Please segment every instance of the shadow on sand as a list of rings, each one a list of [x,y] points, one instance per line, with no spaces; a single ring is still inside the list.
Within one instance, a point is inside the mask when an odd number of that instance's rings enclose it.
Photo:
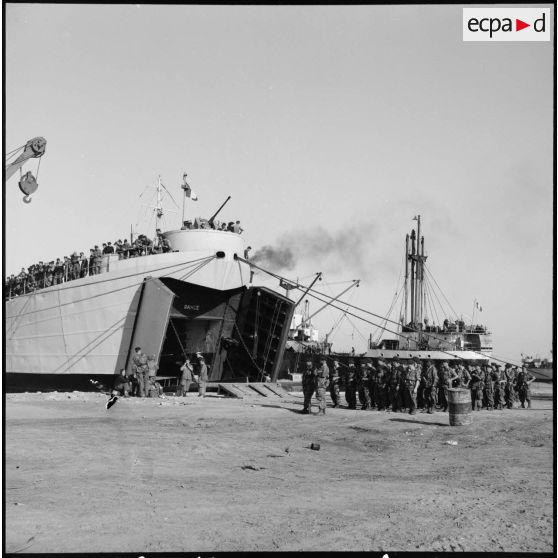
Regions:
[[[429,426],[449,426],[449,423],[434,422],[430,422],[418,420],[402,418],[391,418],[388,420],[396,422],[401,422],[417,424],[421,424]]]

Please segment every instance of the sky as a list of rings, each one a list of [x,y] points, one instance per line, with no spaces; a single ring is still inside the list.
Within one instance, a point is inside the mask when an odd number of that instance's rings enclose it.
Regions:
[[[273,271],[308,284],[316,272],[324,273],[319,290],[335,297],[356,278],[362,283],[341,298],[384,317],[400,287],[405,238],[420,213],[430,274],[457,314],[470,322],[475,300],[483,307],[474,317],[493,331],[494,356],[519,363],[520,353],[549,356],[552,347],[553,229],[553,42],[462,42],[462,6],[237,6],[5,4],[5,153],[38,135],[47,138],[47,148],[38,170],[39,188],[30,204],[23,204],[16,175],[5,184],[4,273],[18,273],[22,266],[59,257],[134,233],[149,232],[148,205],[159,176],[179,206],[169,202],[165,228],[176,228],[181,218],[181,185],[183,172],[200,200],[186,204],[186,217],[210,216],[230,194],[231,199],[220,215],[225,221],[240,219],[251,251],[288,249],[292,257],[291,265]],[[344,318],[331,335],[334,350],[365,350],[368,336],[378,337],[378,328],[355,318]],[[329,307],[312,320],[322,335],[330,331],[341,315]],[[258,272],[254,281],[278,289],[278,282]],[[437,322],[434,295],[429,320]],[[23,167],[37,174],[37,160]],[[400,296],[390,318],[398,320]],[[310,299],[311,313],[322,305]]]

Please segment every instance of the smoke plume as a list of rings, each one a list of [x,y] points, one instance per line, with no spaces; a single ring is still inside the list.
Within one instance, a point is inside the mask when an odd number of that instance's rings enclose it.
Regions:
[[[321,271],[353,273],[357,273],[359,279],[365,279],[371,275],[372,268],[377,269],[379,265],[378,242],[378,236],[369,222],[365,224],[354,224],[339,231],[332,232],[322,227],[288,232],[283,235],[272,245],[266,245],[256,251],[251,261],[262,267],[273,271],[292,270],[302,264],[310,264]],[[390,262],[385,260],[389,268],[397,267],[399,263],[399,258],[391,256],[395,261]]]

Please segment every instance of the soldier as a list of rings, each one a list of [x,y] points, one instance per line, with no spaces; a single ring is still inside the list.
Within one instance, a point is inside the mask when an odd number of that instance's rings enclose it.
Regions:
[[[306,363],[306,367],[303,371],[302,376],[302,386],[304,397],[304,404],[302,414],[310,414],[311,410],[311,400],[316,386],[315,377],[315,372],[312,367],[312,361],[307,359]]]
[[[482,374],[478,366],[473,366],[471,372],[470,388],[471,392],[472,410],[480,411],[482,408],[482,402],[483,392],[484,386],[482,378]]]
[[[352,360],[350,360],[345,374],[345,396],[349,409],[356,409],[356,371],[354,363]]]
[[[199,353],[197,354],[200,367],[199,375],[198,380],[198,397],[206,398],[206,386],[208,379],[208,369],[203,356]]]
[[[316,370],[315,376],[316,380],[316,395],[318,402],[318,414],[326,415],[326,391],[329,384],[329,369],[326,363],[326,359],[322,358],[320,362],[320,366]]]
[[[401,372],[399,362],[394,359],[391,363],[386,365],[384,361],[380,359],[378,362],[378,366],[384,366],[387,368],[389,376],[388,384],[389,390],[389,395],[392,411],[396,412],[400,411],[402,406],[400,385],[401,383]]]
[[[26,292],[30,293],[35,291],[36,289],[36,285],[34,277],[35,273],[35,269],[32,265],[28,270],[26,285]]]
[[[19,286],[19,293],[25,294],[27,291],[27,273],[23,267],[17,277],[17,281]]]
[[[384,366],[380,366],[376,361],[376,366],[374,367],[376,371],[376,388],[375,399],[378,411],[387,410],[389,405],[388,396],[388,381],[389,381],[387,368]]]
[[[193,379],[193,367],[188,357],[186,357],[184,363],[180,369],[181,373],[181,376],[178,389],[177,391],[177,395],[181,395],[186,398],[190,385]]]
[[[64,256],[63,265],[64,270],[63,274],[63,278],[64,282],[66,282],[70,280],[70,268],[71,262],[69,257],[68,256]]]
[[[44,288],[45,286],[45,277],[46,267],[42,261],[41,260],[37,266],[35,266],[35,282],[37,286],[37,288]]]
[[[64,265],[62,261],[58,258],[57,259],[54,265],[54,284],[56,285],[61,284],[63,279],[64,273]]]
[[[338,360],[334,360],[330,372],[329,381],[329,385],[330,393],[334,409],[339,406],[339,385],[340,381],[339,374],[339,364]]]
[[[522,366],[521,370],[518,374],[516,380],[516,385],[520,402],[521,402],[521,407],[525,409],[525,401],[527,401],[527,407],[531,409],[531,403],[530,384],[536,379],[533,375],[528,372],[525,366]]]
[[[361,404],[361,409],[366,410],[370,408],[370,400],[369,377],[369,369],[365,363],[361,363],[360,367],[357,373],[357,379],[356,377],[359,400]]]
[[[459,364],[457,368],[457,374],[456,383],[455,387],[460,388],[468,388],[471,380],[471,375],[469,369],[469,365],[465,365]]]
[[[90,253],[88,263],[89,275],[95,275],[96,273],[95,260],[95,251],[92,247],[92,249],[90,249]]]
[[[70,262],[70,279],[73,280],[78,279],[80,276],[81,268],[79,260],[79,255],[78,257],[77,252],[75,252],[71,255]]]
[[[426,362],[426,368],[422,370],[421,377],[421,385],[422,383],[424,401],[429,414],[433,414],[437,399],[438,375],[435,366],[429,358]],[[420,363],[420,359],[417,359]]]
[[[378,401],[378,376],[379,370],[375,366],[370,363],[367,363],[368,387],[368,391],[370,403],[370,408],[377,407]]]
[[[138,393],[139,397],[146,397],[146,390],[148,386],[148,365],[147,356],[143,354],[140,347],[135,347],[135,354],[132,360],[132,375],[136,378],[138,385]]]
[[[97,245],[95,245],[94,252],[94,260],[95,274],[100,274],[101,272],[101,265],[103,257],[101,251]]]
[[[80,252],[79,259],[79,266],[80,271],[79,276],[82,278],[87,276],[88,268],[88,260],[85,256],[83,252]]]
[[[416,400],[418,387],[420,383],[420,374],[417,366],[411,364],[403,365],[402,377],[401,375],[403,392],[403,405],[409,409],[409,414],[416,414],[416,408],[417,402]]]
[[[441,368],[438,374],[438,399],[442,412],[446,412],[448,408],[447,390],[451,388],[455,379],[457,379],[457,374],[449,365],[447,361],[442,361]]]
[[[504,394],[505,390],[504,386],[505,382],[506,382],[502,372],[499,364],[493,364],[492,377],[494,384],[494,405],[495,409],[499,410],[503,409],[505,398]]]
[[[484,400],[487,409],[491,411],[494,410],[494,389],[493,370],[489,364],[485,364],[483,367],[484,396]]]
[[[508,363],[505,365],[504,374],[505,383],[504,386],[504,394],[505,404],[508,409],[513,408],[513,404],[515,400],[515,389],[514,391],[515,384],[515,376],[514,371],[512,365]]]

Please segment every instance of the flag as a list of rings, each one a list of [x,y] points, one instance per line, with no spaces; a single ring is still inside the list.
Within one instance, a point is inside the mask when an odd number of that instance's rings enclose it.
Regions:
[[[475,304],[476,304],[476,308],[481,312],[482,312],[482,306],[479,305],[478,301],[476,301]]]
[[[185,192],[185,196],[189,198],[194,201],[195,201],[199,200],[196,194],[186,182],[186,178],[187,174],[185,173],[184,172],[183,179],[184,184],[183,182],[182,188]]]

